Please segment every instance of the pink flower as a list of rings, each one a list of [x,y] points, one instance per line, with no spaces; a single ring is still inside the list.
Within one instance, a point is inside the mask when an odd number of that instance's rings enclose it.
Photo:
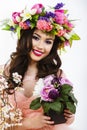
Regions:
[[[44,20],[38,20],[37,23],[36,27],[40,30],[42,30],[43,32],[43,30],[48,32],[52,30],[53,27],[50,22],[48,22]]]
[[[12,15],[12,19],[15,24],[18,24],[19,23],[21,19],[20,14],[19,12],[14,12]]]
[[[66,32],[66,30],[59,30],[57,35],[59,36],[63,36]]]
[[[44,7],[42,4],[36,4],[30,9],[35,9],[36,10],[36,14],[40,14],[42,11]]]
[[[64,10],[62,9],[58,10],[55,10],[55,12],[65,13],[64,12]]]
[[[75,26],[73,24],[68,21],[65,23],[69,28],[69,29],[73,30],[71,29]]]
[[[64,24],[64,20],[66,17],[64,13],[62,11],[56,10],[55,12],[56,16],[55,17],[55,21],[59,24]]]
[[[64,44],[64,46],[70,46],[70,45],[69,41],[65,41]]]
[[[29,27],[27,23],[25,22],[20,22],[19,25],[21,28],[27,30],[25,29],[29,29]]]

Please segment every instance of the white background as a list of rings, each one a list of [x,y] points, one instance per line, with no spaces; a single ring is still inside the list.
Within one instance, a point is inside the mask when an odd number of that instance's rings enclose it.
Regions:
[[[30,6],[36,3],[42,3],[45,5],[49,5],[51,6],[56,5],[57,2],[63,2],[65,3],[65,7],[69,10],[70,17],[73,19],[76,19],[76,23],[75,21],[76,26],[75,31],[80,35],[81,39],[80,41],[74,41],[73,44],[72,48],[67,50],[67,53],[63,53],[61,56],[62,62],[62,67],[69,79],[73,82],[74,86],[74,92],[78,100],[78,104],[77,108],[76,117],[74,122],[70,127],[74,129],[75,130],[87,130],[86,118],[87,116],[86,109],[87,111],[87,100],[86,102],[87,94],[86,82],[87,74],[87,62],[86,58],[87,44],[86,37],[87,39],[87,25],[86,20],[87,22],[87,17],[86,13],[87,11],[86,7],[87,3],[87,0],[1,0],[0,3],[0,20],[10,17],[12,12],[15,11],[21,11],[26,5],[29,6]],[[16,44],[16,38],[13,34],[13,36],[11,36],[10,32],[8,32],[0,30],[0,65],[5,63],[9,58],[10,54],[15,50]]]

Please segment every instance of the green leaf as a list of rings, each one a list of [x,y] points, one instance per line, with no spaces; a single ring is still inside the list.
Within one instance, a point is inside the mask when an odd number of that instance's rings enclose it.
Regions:
[[[44,113],[48,113],[50,109],[51,105],[51,103],[49,102],[44,102],[43,100],[42,104],[42,108],[43,106]]]
[[[61,91],[62,94],[67,94],[72,90],[72,86],[68,85],[69,84],[64,84],[63,86],[62,84]]]
[[[64,94],[62,96],[64,102],[70,101],[69,100],[69,96]]]
[[[65,42],[65,39],[62,35],[60,38],[61,41]]]
[[[19,26],[16,28],[18,39],[20,39],[20,32],[21,28]]]
[[[63,110],[63,104],[60,102],[55,102],[51,103],[51,104],[50,108],[55,111],[61,113]]]
[[[69,40],[70,48],[72,45],[72,41],[74,40],[70,39]]]
[[[3,30],[7,30],[8,31],[9,30],[10,32],[10,26],[8,25],[4,25],[6,26],[1,29]]]
[[[76,107],[73,103],[69,102],[66,102],[66,108],[68,109],[73,113],[77,112],[76,111]]]
[[[75,32],[71,37],[70,39],[75,40],[80,40],[80,38]]]
[[[69,95],[73,101],[73,102],[77,104],[78,102],[73,93],[69,93]]]
[[[36,110],[40,108],[41,107],[40,98],[41,97],[39,97],[35,99],[31,102],[30,107],[30,109]]]

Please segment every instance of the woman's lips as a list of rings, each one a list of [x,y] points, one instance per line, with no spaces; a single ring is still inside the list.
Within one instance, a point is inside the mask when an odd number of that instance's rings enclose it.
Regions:
[[[41,56],[43,53],[41,51],[33,49],[33,51],[34,55],[39,56]]]

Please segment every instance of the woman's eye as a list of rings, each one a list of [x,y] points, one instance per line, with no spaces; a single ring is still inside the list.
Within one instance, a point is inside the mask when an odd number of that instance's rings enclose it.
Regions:
[[[35,36],[31,37],[35,40],[39,40],[39,37]]]
[[[54,42],[47,40],[46,43],[48,44],[52,44]]]

